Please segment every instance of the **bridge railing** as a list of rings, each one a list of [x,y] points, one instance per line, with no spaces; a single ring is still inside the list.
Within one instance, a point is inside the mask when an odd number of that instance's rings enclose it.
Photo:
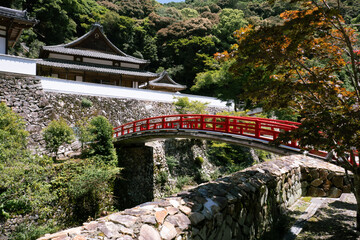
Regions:
[[[114,129],[114,137],[118,137],[130,134],[138,133],[146,131],[151,131],[171,129],[178,129],[211,131],[218,132],[241,135],[271,141],[275,140],[281,132],[290,131],[297,128],[300,123],[281,120],[268,119],[252,117],[243,117],[229,116],[211,115],[189,114],[183,114],[181,115],[171,115],[148,118],[125,124]],[[287,145],[297,147],[297,141],[294,140]]]
[[[174,129],[179,130],[186,130],[209,131],[246,136],[262,140],[271,141],[277,139],[280,133],[297,129],[300,123],[282,120],[270,119],[251,117],[242,117],[230,116],[212,115],[190,114],[179,114],[177,115],[171,115],[148,118],[135,121],[114,128],[114,137],[117,138],[123,136],[145,132],[156,132],[162,130],[170,130]],[[359,164],[359,155],[358,151],[354,150],[352,156],[349,156],[349,162]],[[309,153],[326,158],[328,153],[320,150],[308,149]],[[284,145],[296,148],[299,148],[297,140],[293,140]]]

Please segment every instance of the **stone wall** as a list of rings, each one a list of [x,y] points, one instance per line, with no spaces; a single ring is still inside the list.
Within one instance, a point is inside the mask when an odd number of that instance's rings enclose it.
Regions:
[[[39,132],[48,124],[49,120],[53,118],[53,109],[42,89],[41,82],[34,77],[14,74],[0,74],[0,101],[3,101],[17,113],[25,119],[26,123],[26,130],[30,132],[29,143],[32,148],[39,148],[43,150],[44,142]]]
[[[70,126],[74,127],[77,121],[99,115],[102,115],[109,119],[110,123],[114,126],[118,126],[125,123],[144,118],[159,116],[164,115],[176,114],[172,104],[154,101],[143,101],[131,99],[112,98],[69,94],[44,92],[42,88],[40,80],[35,77],[16,74],[4,73],[0,73],[0,101],[5,101],[7,105],[24,118],[27,124],[27,129],[30,133],[29,140],[29,146],[39,152],[44,152],[44,148],[45,144],[41,135],[41,131],[50,121],[55,119],[64,118]],[[71,145],[60,148],[60,155],[69,155],[72,151],[80,148],[79,142],[76,142]],[[92,107],[87,107],[81,106],[84,98],[92,102]],[[208,108],[209,113],[213,114],[224,109]]]
[[[188,239],[203,240],[220,239],[224,240],[237,239],[258,239],[276,223],[279,218],[286,210],[291,205],[303,194],[310,193],[312,188],[324,190],[324,196],[331,196],[335,189],[338,194],[349,191],[349,186],[346,182],[342,168],[322,161],[299,155],[285,156],[277,160],[256,165],[227,177],[221,178],[215,181],[200,185],[196,188],[155,202],[148,202],[126,210],[86,223],[82,226],[42,237],[41,240],[58,239],[131,239],[153,240],[169,239]],[[324,182],[319,185],[319,180]]]

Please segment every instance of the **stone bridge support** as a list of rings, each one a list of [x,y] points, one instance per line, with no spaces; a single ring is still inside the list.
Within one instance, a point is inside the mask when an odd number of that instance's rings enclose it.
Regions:
[[[139,145],[125,146],[116,146],[118,158],[119,167],[124,168],[121,172],[121,179],[115,183],[115,197],[118,209],[123,209],[135,206],[141,203],[153,200],[154,185],[153,184],[154,169],[153,152],[153,148],[145,145],[144,143]]]

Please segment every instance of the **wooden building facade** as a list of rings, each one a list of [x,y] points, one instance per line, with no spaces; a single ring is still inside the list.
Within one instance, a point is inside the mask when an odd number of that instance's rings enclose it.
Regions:
[[[154,73],[144,70],[150,62],[146,60],[137,58],[126,54],[116,47],[105,35],[102,29],[102,25],[94,24],[89,32],[72,42],[65,44],[50,46],[43,46],[40,52],[40,58],[37,62],[37,75],[52,77],[70,80],[112,85],[136,88],[142,88],[174,92],[184,90],[186,86],[178,84],[170,78],[166,72],[159,74]]]

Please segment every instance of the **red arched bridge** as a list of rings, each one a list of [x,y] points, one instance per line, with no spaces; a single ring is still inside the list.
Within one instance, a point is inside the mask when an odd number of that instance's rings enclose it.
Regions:
[[[280,133],[296,129],[301,123],[281,120],[251,117],[224,116],[218,115],[184,114],[178,115],[171,115],[148,118],[135,121],[114,128],[114,136],[116,144],[135,144],[141,142],[149,142],[157,139],[172,138],[193,138],[219,141],[256,148],[280,154],[304,153],[299,147],[296,140],[277,146],[268,144],[276,139]],[[307,154],[319,158],[326,158],[327,152],[311,150]],[[358,152],[355,157],[358,158]]]

